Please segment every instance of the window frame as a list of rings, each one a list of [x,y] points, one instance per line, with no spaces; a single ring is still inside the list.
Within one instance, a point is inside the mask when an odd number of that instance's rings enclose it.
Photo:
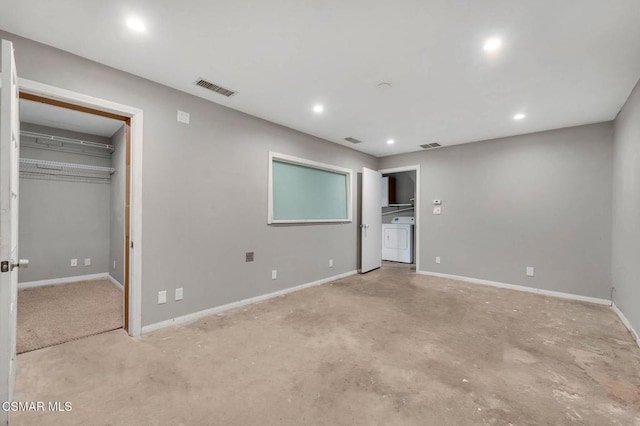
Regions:
[[[267,224],[302,224],[325,223],[349,223],[353,221],[352,217],[353,195],[353,172],[351,169],[328,164],[289,155],[269,151],[268,178],[268,213]],[[346,190],[347,214],[347,218],[333,219],[274,219],[273,180],[273,166],[274,160],[280,162],[291,164],[324,171],[340,174],[345,176],[347,186]]]

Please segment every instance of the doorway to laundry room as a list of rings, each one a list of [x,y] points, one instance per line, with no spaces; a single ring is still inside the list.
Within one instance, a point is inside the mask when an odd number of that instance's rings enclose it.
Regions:
[[[18,242],[21,256],[30,260],[28,268],[21,268],[18,275],[17,320],[17,354],[26,352],[125,327],[125,237],[127,178],[127,125],[124,121],[65,106],[27,95],[20,98],[20,158],[19,176],[20,198]]]
[[[401,168],[382,170],[381,187],[382,242],[382,267],[388,267],[403,268],[412,271],[417,271],[419,241],[417,237],[417,232],[419,217],[419,204],[418,200],[419,194],[419,165]]]

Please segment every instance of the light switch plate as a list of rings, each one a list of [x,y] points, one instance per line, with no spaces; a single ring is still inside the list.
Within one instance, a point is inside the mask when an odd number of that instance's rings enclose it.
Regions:
[[[167,292],[165,291],[159,291],[158,294],[158,304],[165,304],[167,301]]]
[[[441,207],[434,207],[433,210],[433,214],[436,215],[440,215],[441,213]]]
[[[276,280],[277,278],[277,270],[272,270],[272,280]]]
[[[91,266],[91,258],[85,258],[84,261],[84,266]]]
[[[183,288],[176,288],[175,291],[175,299],[176,301],[183,300]]]
[[[438,255],[435,259],[436,264],[440,264],[441,263],[441,259]]]
[[[190,114],[186,112],[178,110],[177,115],[177,121],[185,124],[189,124],[190,122]]]
[[[329,267],[332,268],[333,266],[333,259],[329,259]]]
[[[526,276],[531,277],[535,276],[534,275],[534,267],[529,266],[527,267],[526,268]]]

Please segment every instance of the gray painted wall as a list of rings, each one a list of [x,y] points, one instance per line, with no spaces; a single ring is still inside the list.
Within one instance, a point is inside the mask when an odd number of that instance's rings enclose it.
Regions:
[[[424,270],[608,299],[611,291],[610,259],[611,251],[611,200],[613,129],[610,122],[480,142],[379,159],[381,169],[420,163],[421,168],[420,268]],[[442,216],[432,215],[432,199],[442,199]],[[525,277],[525,266],[535,266],[535,278]],[[442,264],[435,264],[435,256],[441,256]]]
[[[29,268],[19,270],[19,282],[27,282],[107,272],[109,255],[109,218],[110,186],[106,184],[61,181],[20,178],[19,243],[20,257],[30,259]],[[26,158],[103,166],[110,166],[111,159],[31,148],[23,146],[21,150],[21,158]],[[109,143],[109,139],[96,136],[22,123],[22,129],[98,142]],[[78,258],[78,267],[70,267],[71,258]],[[91,258],[92,266],[84,267],[84,258]]]
[[[116,148],[112,154],[111,165],[115,170],[111,178],[110,193],[110,227],[109,250],[110,256],[109,275],[124,286],[124,258],[125,230],[124,226],[125,206],[126,174],[126,140],[125,125],[121,129],[113,135],[110,143]]]
[[[615,121],[614,128],[613,196],[612,268],[613,285],[615,289],[613,296],[614,301],[630,322],[636,331],[640,332],[640,260],[640,83],[638,83]]]
[[[0,37],[14,42],[18,71],[21,77],[144,109],[143,211],[142,321],[145,325],[232,302],[317,280],[356,269],[356,223],[295,226],[267,226],[267,179],[269,150],[358,170],[362,167],[377,169],[376,158],[222,106],[5,32],[0,32]],[[177,109],[191,113],[191,125],[176,122]],[[184,287],[184,301],[174,302],[171,297],[175,287]],[[157,305],[157,293],[166,289],[170,297],[167,304]],[[255,263],[245,263],[245,251],[255,251]],[[271,269],[278,269],[278,280],[271,280]],[[334,259],[334,268],[328,268],[329,258]]]

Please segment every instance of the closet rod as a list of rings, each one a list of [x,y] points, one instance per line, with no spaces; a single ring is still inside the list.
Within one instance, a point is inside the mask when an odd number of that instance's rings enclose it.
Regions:
[[[81,145],[93,148],[98,148],[107,149],[110,151],[114,151],[114,146],[112,145],[88,141],[57,136],[45,134],[23,130],[20,132],[22,136],[32,137],[38,139],[44,139],[52,141],[75,144]]]

